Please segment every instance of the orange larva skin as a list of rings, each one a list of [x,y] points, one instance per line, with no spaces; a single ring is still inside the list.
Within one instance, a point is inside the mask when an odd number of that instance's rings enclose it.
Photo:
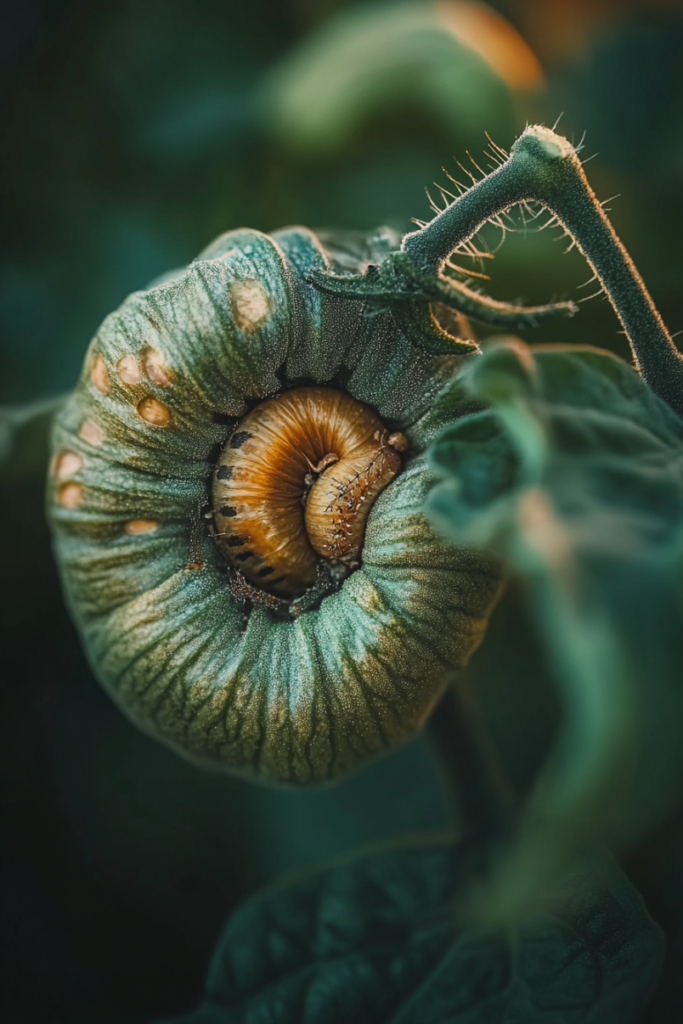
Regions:
[[[342,391],[321,387],[299,387],[262,403],[242,419],[223,450],[215,474],[213,492],[217,541],[225,553],[251,584],[285,599],[300,595],[315,582],[318,557],[354,566],[359,560],[367,516],[376,497],[399,472],[402,462],[396,450],[405,446],[403,435],[391,435],[374,412]]]
[[[376,498],[401,469],[401,460],[396,450],[386,444],[387,430],[382,430],[378,437],[374,437],[355,454],[331,465],[314,483],[307,500],[305,519],[308,537],[311,545],[317,554],[334,562],[343,562],[353,567],[359,563],[367,516]]]

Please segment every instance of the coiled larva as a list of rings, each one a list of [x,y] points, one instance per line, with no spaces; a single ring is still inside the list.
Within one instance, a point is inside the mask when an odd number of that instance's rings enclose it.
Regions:
[[[318,558],[355,568],[359,563],[366,519],[374,500],[401,469],[400,451],[408,446],[403,433],[390,433],[375,413],[340,390],[320,387],[299,387],[261,403],[240,421],[221,453],[213,485],[216,534],[220,547],[249,582],[279,597],[298,596],[315,583]]]

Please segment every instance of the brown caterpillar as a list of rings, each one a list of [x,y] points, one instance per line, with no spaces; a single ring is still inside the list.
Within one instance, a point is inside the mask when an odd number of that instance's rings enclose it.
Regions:
[[[407,448],[407,440],[401,433],[390,433],[376,414],[344,392],[324,387],[298,387],[261,403],[240,421],[222,451],[214,479],[213,498],[217,542],[250,583],[284,599],[298,596],[315,583],[318,558],[353,568],[359,563],[367,516],[375,500],[401,469],[400,452]]]

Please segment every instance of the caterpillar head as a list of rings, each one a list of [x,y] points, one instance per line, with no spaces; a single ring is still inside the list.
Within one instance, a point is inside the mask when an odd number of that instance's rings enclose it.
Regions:
[[[437,399],[450,385],[460,356],[436,354],[417,344],[392,304],[374,304],[318,287],[314,276],[335,271],[340,278],[371,265],[397,243],[387,231],[366,242],[325,242],[301,227],[268,235],[242,229],[222,236],[185,270],[128,299],[103,324],[90,345],[80,382],[55,422],[48,505],[65,592],[94,671],[107,690],[138,725],[195,761],[273,782],[301,785],[330,781],[411,737],[424,723],[452,672],[462,667],[480,640],[501,582],[498,567],[481,556],[442,543],[427,524],[421,509],[432,482],[424,448],[444,422]]]

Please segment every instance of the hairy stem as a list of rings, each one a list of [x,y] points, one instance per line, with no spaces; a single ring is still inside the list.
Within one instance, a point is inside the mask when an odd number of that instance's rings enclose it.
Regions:
[[[591,189],[575,150],[567,140],[541,125],[527,129],[513,146],[510,156],[497,170],[476,184],[422,229],[405,236],[401,248],[423,272],[437,274],[451,253],[474,235],[491,218],[499,215],[519,202],[539,202],[555,215],[585,257],[610,300],[629,340],[638,371],[645,383],[683,417],[683,358],[676,348],[634,264]]]

